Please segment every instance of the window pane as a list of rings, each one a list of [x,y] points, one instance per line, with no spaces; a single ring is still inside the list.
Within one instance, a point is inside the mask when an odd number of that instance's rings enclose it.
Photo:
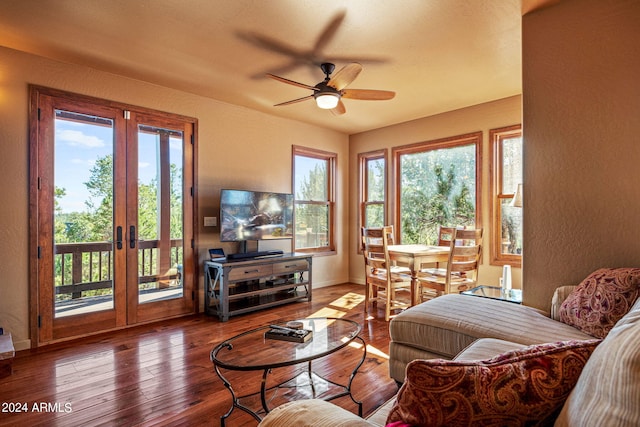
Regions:
[[[159,180],[160,180],[158,168],[159,162],[159,138],[157,134],[143,132],[139,132],[138,137],[138,152],[139,157],[138,166],[138,197],[139,201],[138,212],[138,235],[139,240],[157,240],[159,231],[159,213],[158,204],[160,199],[159,190]]]
[[[183,139],[171,136],[169,140],[170,150],[169,156],[170,160],[170,168],[171,216],[170,221],[171,239],[182,239],[183,235],[183,214],[182,210],[183,202],[182,196],[183,178]],[[179,254],[179,263],[182,264],[181,254]]]
[[[408,154],[403,154],[400,158],[400,197],[401,243],[406,244],[417,243],[436,244],[438,226],[473,226],[475,222],[476,167],[475,144],[467,145]]]
[[[384,181],[384,169],[385,163],[384,159],[367,160],[367,190],[366,201],[383,201],[385,197],[384,190],[385,190]]]
[[[365,206],[365,227],[380,227],[384,226],[384,204],[371,204]]]
[[[520,255],[522,252],[522,208],[510,206],[511,200],[509,199],[503,199],[501,202],[501,221],[502,233],[501,246],[500,250],[501,254],[516,254]]]
[[[520,137],[502,139],[502,148],[503,152],[502,165],[503,179],[501,193],[504,194],[514,194],[518,184],[523,182],[522,179],[522,138]]]
[[[329,231],[328,227],[329,221],[329,210],[327,205],[319,205],[301,204],[297,203],[295,207],[296,233],[296,237],[295,248],[325,247],[329,245]]]
[[[517,191],[519,185],[523,184],[523,142],[521,125],[513,125],[507,127],[490,130],[490,136],[492,147],[492,173],[491,180],[492,196],[492,206],[496,208],[491,220],[491,241],[490,245],[491,263],[495,265],[503,265],[507,264],[516,267],[521,267],[522,253],[522,207],[512,206],[513,197]]]
[[[183,294],[181,279],[183,261],[182,186],[182,167],[183,137],[181,131],[157,128],[146,125],[139,125],[138,134],[138,275],[139,303],[147,303],[163,299],[181,298]]]
[[[300,156],[295,156],[295,196],[296,200],[318,201],[328,201],[328,192],[328,163],[326,160]]]
[[[54,251],[53,269],[55,313],[56,318],[97,311],[113,309],[113,174],[114,131],[112,120],[68,111],[55,110],[54,198],[54,227],[53,231]]]

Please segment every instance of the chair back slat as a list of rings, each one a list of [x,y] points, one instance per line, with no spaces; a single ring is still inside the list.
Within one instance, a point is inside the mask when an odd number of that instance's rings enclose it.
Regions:
[[[442,225],[439,229],[438,237],[438,241],[437,245],[440,246],[450,246],[452,241],[454,240],[455,227],[442,227]]]
[[[477,229],[457,229],[455,232],[455,241],[457,246],[468,246],[482,243],[483,229],[479,228]]]

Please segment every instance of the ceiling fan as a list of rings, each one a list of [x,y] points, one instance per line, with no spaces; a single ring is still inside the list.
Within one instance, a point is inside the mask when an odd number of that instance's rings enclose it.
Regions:
[[[332,76],[331,76],[336,66],[332,63],[322,63],[320,67],[325,76],[324,80],[314,86],[304,84],[268,73],[267,76],[284,83],[307,89],[314,91],[311,95],[277,104],[274,106],[283,106],[311,99],[315,99],[317,106],[322,109],[329,109],[333,113],[339,115],[347,112],[341,98],[363,100],[387,100],[391,99],[395,96],[395,92],[382,90],[360,89],[347,89],[347,86],[355,80],[363,68],[361,64],[354,62],[343,67]]]
[[[382,63],[387,61],[384,58],[367,56],[350,57],[327,55],[324,52],[334,38],[346,17],[346,9],[335,14],[320,33],[313,44],[310,48],[299,47],[291,44],[287,41],[281,41],[266,35],[255,32],[247,32],[241,31],[236,33],[239,38],[250,43],[259,48],[288,57],[290,61],[277,68],[268,71],[275,74],[281,74],[286,73],[300,66],[312,66],[314,69],[323,62],[345,62],[343,63],[355,62],[368,64],[373,63]],[[253,78],[262,78],[266,72],[264,71],[250,76]]]

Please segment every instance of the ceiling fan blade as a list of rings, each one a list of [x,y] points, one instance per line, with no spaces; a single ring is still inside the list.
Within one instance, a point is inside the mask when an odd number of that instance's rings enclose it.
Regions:
[[[330,110],[334,115],[341,115],[346,113],[346,109],[343,102],[340,100],[339,99],[337,106],[334,108]]]
[[[360,89],[346,89],[342,91],[342,96],[343,98],[363,100],[387,100],[395,98],[395,92],[391,91],[380,90]]]
[[[317,88],[301,83],[281,77],[277,76],[273,74],[267,73],[266,76],[287,84],[293,85],[299,87],[315,91],[320,90]]]
[[[323,30],[319,36],[311,52],[313,57],[322,57],[322,51],[330,42],[334,37],[336,33],[343,21],[346,15],[346,11],[340,11],[335,15]]]
[[[309,95],[304,97],[288,101],[274,105],[275,106],[282,106],[296,103],[304,101],[309,99],[313,99],[313,95]]]
[[[343,89],[356,79],[356,78],[362,70],[362,65],[358,63],[354,62],[349,64],[348,64],[341,69],[332,76],[327,84],[337,90],[341,90]]]
[[[252,44],[257,47],[290,57],[298,58],[304,55],[300,50],[276,39],[253,32],[237,32],[236,36]]]
[[[382,57],[368,57],[364,56],[360,57],[348,56],[327,56],[323,57],[325,62],[338,63],[349,63],[356,62],[362,64],[382,64],[390,61],[386,58]]]

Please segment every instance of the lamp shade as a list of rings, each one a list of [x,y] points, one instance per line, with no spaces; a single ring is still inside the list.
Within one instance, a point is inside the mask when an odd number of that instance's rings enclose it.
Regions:
[[[324,92],[316,95],[315,98],[318,107],[322,109],[331,109],[335,108],[338,104],[340,98],[340,94],[329,92]]]
[[[522,184],[518,184],[517,187],[516,191],[512,200],[511,201],[510,205],[514,207],[523,207],[523,205]]]

